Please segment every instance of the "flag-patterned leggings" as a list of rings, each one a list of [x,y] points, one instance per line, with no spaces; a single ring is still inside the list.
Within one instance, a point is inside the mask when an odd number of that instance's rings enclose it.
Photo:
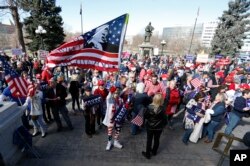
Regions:
[[[108,132],[107,130],[108,134],[108,140],[111,141],[112,139],[112,133],[114,128],[115,130],[114,139],[117,140],[118,140],[121,129],[121,125],[115,123],[113,127],[109,127],[107,128]]]

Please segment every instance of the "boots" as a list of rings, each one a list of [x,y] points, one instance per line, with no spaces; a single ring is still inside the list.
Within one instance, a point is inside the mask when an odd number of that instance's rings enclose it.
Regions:
[[[118,140],[114,140],[114,147],[119,148],[119,149],[123,148],[123,144],[122,146]]]
[[[107,152],[108,151],[111,149],[112,143],[111,141],[108,141],[106,148]]]

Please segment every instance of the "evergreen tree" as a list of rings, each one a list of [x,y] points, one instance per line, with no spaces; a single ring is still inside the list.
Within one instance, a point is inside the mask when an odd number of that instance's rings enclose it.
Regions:
[[[236,0],[234,1],[230,1],[228,4],[229,8],[228,10],[223,12],[223,15],[219,18],[220,22],[219,23],[215,34],[211,44],[212,46],[212,51],[213,55],[220,54],[228,56],[234,56],[242,46],[243,44],[243,39],[247,37],[244,33],[250,30],[250,25],[248,28],[246,25],[250,24],[250,19],[248,18],[250,15],[249,11],[250,7],[250,1],[248,0]]]
[[[62,18],[59,14],[61,11],[61,7],[57,7],[55,3],[57,1],[55,0],[23,0],[19,2],[21,2],[22,8],[26,11],[30,12],[30,16],[24,19],[24,21],[25,29],[28,35],[26,37],[30,41],[27,45],[30,50],[32,51],[36,51],[40,49],[42,49],[42,44],[44,48],[44,49],[48,51],[50,51],[54,49],[60,45],[64,40],[65,35],[62,27],[63,23]],[[44,34],[36,34],[35,31],[39,25],[43,27],[46,31],[46,33]]]

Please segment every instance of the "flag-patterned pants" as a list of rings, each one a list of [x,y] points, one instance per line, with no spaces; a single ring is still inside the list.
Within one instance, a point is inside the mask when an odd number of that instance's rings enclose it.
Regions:
[[[121,125],[120,125],[116,123],[111,127],[109,127],[107,128],[108,136],[108,140],[111,141],[112,139],[113,129],[114,131],[114,139],[117,140],[118,140],[121,129]]]

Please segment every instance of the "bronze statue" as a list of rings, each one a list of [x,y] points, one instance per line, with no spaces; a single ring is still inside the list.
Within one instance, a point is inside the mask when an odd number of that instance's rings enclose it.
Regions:
[[[154,28],[151,24],[151,22],[148,22],[150,23],[146,26],[145,31],[144,42],[150,42],[150,38],[152,35]]]

